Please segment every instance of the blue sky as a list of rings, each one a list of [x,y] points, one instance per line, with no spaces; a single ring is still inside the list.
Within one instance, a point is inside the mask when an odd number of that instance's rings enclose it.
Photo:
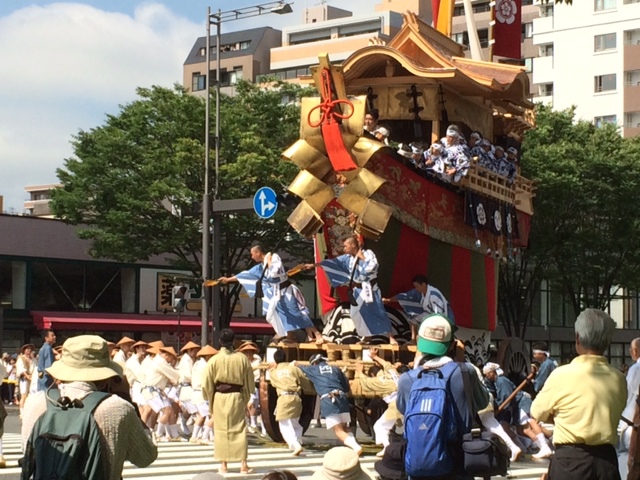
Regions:
[[[265,2],[245,0],[210,2],[203,0],[94,0],[75,2],[0,0],[0,172],[0,195],[4,196],[4,211],[20,213],[27,196],[24,186],[57,183],[56,171],[72,153],[70,142],[74,134],[103,124],[106,114],[117,114],[118,106],[134,100],[136,86],[147,87],[153,85],[170,86],[182,80],[182,65],[195,39],[204,35],[207,6],[224,11]],[[267,25],[277,28],[302,24],[304,6],[320,5],[320,0],[294,0],[293,13],[285,16],[269,15],[223,24],[222,32]],[[329,0],[329,4],[363,14],[373,12],[379,0]]]

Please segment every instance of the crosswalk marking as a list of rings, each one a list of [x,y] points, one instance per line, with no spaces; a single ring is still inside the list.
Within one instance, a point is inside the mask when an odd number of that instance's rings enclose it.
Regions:
[[[146,479],[150,480],[154,479],[189,480],[198,473],[217,470],[219,463],[213,460],[213,446],[185,443],[159,443],[158,448],[158,459],[148,467],[140,469],[126,462],[123,473],[124,480]],[[252,480],[259,480],[268,472],[275,469],[286,469],[292,471],[301,480],[309,480],[315,471],[321,468],[326,449],[322,451],[313,450],[313,445],[308,445],[305,457],[293,457],[287,448],[271,444],[256,444],[254,438],[250,437],[249,456],[249,465],[256,472],[248,475],[239,473],[239,462],[230,463],[227,478],[244,478]],[[0,480],[18,480],[20,471],[17,463],[22,454],[19,434],[5,433],[3,440],[5,457],[9,468],[0,469]],[[546,472],[546,463],[536,465],[528,464],[517,464],[510,472],[509,478],[524,480],[539,479],[541,474]],[[379,459],[373,455],[366,455],[361,458],[361,465],[375,474],[374,465]],[[322,447],[326,447],[327,441],[322,440]]]

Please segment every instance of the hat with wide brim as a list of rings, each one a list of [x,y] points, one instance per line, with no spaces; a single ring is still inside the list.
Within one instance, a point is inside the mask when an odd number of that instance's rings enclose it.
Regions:
[[[206,345],[200,349],[197,353],[196,355],[197,357],[210,356],[216,355],[219,351],[209,345]]]
[[[192,341],[189,341],[188,343],[183,346],[180,350],[180,352],[183,352],[188,350],[197,348],[199,349],[201,348],[200,345],[199,345]]]
[[[162,340],[155,340],[157,341],[148,342],[148,343],[150,347],[159,348],[164,347],[164,344]]]
[[[238,352],[253,351],[258,352],[259,348],[255,343],[251,342],[244,342],[238,347],[236,351]]]
[[[405,467],[406,440],[392,442],[384,449],[384,453],[382,459],[374,464],[374,468],[379,475],[383,477],[395,480],[401,480],[407,477]]]
[[[36,349],[34,344],[26,344],[22,346],[20,350],[21,353],[25,353],[23,352],[28,348],[32,348],[30,349],[34,350]]]
[[[135,340],[130,338],[131,337],[124,336],[124,337],[120,339],[117,343],[118,346],[132,344],[136,343],[136,341]]]
[[[134,349],[138,347],[143,346],[149,348],[150,346],[149,344],[143,341],[139,341],[135,343],[134,343],[131,348]]]
[[[158,352],[163,352],[171,355],[177,359],[178,357],[178,355],[174,348],[171,346],[167,346],[169,347],[162,347],[158,349],[160,351]]]
[[[348,447],[341,446],[332,448],[325,454],[322,467],[315,472],[311,478],[313,480],[339,480],[343,479],[347,480],[376,480],[376,476],[371,472],[360,465],[359,458],[355,451]]]
[[[93,335],[80,335],[66,340],[62,347],[62,357],[45,370],[54,378],[63,382],[81,381],[94,382],[122,375],[122,367],[110,358],[107,342],[103,338]]]

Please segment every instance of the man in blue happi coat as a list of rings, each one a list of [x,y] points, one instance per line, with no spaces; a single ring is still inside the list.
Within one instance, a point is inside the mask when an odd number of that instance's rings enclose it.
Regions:
[[[373,335],[388,335],[391,344],[397,344],[392,334],[391,323],[384,307],[377,278],[378,270],[378,262],[374,253],[370,250],[361,248],[358,240],[354,237],[349,237],[343,241],[344,254],[332,259],[325,259],[316,265],[323,268],[332,287],[346,285],[351,289],[353,302],[351,303],[350,314],[358,335],[364,337],[363,343],[368,343]],[[312,268],[313,264],[306,267]]]
[[[453,312],[447,300],[440,290],[429,284],[426,275],[418,274],[413,277],[412,281],[414,288],[408,292],[400,293],[389,298],[383,298],[384,303],[398,302],[408,317],[411,328],[411,337],[412,343],[416,343],[417,329],[424,318],[433,313],[440,313],[447,317],[453,325],[455,322]]]
[[[298,329],[305,329],[310,339],[315,339],[316,343],[323,343],[323,337],[314,325],[310,318],[304,297],[298,288],[290,282],[279,255],[265,252],[262,246],[256,245],[251,248],[251,259],[258,263],[251,268],[231,277],[221,277],[221,283],[239,282],[245,289],[250,298],[255,298],[258,280],[262,285],[262,304],[263,314],[275,330],[277,337],[287,337],[292,340],[292,332]]]
[[[350,406],[347,396],[350,390],[349,382],[345,375],[339,368],[327,364],[327,359],[320,354],[315,354],[309,361],[308,366],[294,364],[298,365],[312,383],[321,401],[320,406],[321,414],[325,419],[327,430],[333,430],[337,438],[346,446],[353,449],[359,456],[362,452],[362,447],[358,444],[354,435],[351,431],[349,425],[351,421]]]

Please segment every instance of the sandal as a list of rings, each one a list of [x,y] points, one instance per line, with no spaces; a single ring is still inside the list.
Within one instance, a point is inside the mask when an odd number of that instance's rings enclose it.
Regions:
[[[250,469],[241,469],[240,472],[242,474],[251,474],[255,472],[256,471],[252,468],[248,468]]]

